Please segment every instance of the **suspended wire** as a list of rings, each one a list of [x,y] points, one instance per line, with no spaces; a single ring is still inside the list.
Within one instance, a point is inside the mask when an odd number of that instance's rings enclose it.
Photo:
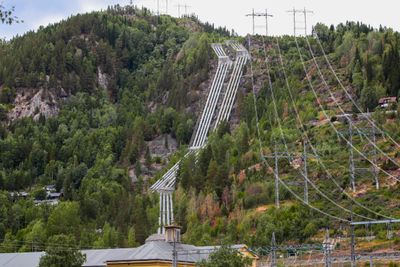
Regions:
[[[16,249],[21,247],[24,245],[30,246],[33,249],[45,249],[51,247],[66,251],[74,250],[78,249],[79,250],[86,250],[95,249],[95,247],[80,247],[82,248],[72,246],[68,246],[64,244],[54,243],[48,243],[31,241],[17,240],[8,240],[2,239],[0,245],[1,247],[5,247],[5,248],[9,247],[13,247]],[[105,249],[107,248],[103,248],[101,249]]]
[[[331,97],[334,101],[337,106],[343,114],[344,115],[346,115],[346,113],[340,105],[336,98],[333,94],[324,76],[318,63],[316,59],[310,43],[308,37],[305,39],[307,43],[309,51],[316,67],[319,75],[320,76],[322,81],[329,93]],[[392,158],[375,144],[367,135],[365,137],[369,143],[369,144],[373,145],[376,149],[388,159],[398,167],[400,168],[400,164]],[[359,128],[355,125],[354,124],[354,128],[360,133]],[[372,126],[376,128],[374,125]]]
[[[250,51],[251,43],[250,36],[248,36],[248,42],[250,57],[250,66],[251,76],[253,95],[254,106],[255,112],[256,122],[257,134],[259,143],[260,155],[261,159],[268,169],[272,169],[275,175],[275,170],[273,170],[266,159],[262,148],[262,144],[259,124],[259,120],[257,104],[255,90],[254,80],[254,76],[252,62],[252,57]],[[313,210],[318,212],[333,219],[345,222],[349,222],[349,220],[333,215],[319,209],[319,208],[315,207],[304,201],[302,197],[301,197],[297,194],[281,179],[277,175],[278,179],[278,180],[281,184],[287,190],[296,198],[302,203],[306,206]]]
[[[294,36],[296,45],[301,61],[304,71],[306,75],[306,78],[310,87],[311,88],[313,93],[322,112],[327,119],[331,127],[336,133],[338,135],[350,146],[362,157],[367,161],[373,166],[378,169],[379,169],[384,173],[400,182],[400,179],[387,172],[387,171],[383,169],[373,162],[363,153],[350,142],[349,141],[349,140],[345,138],[343,134],[339,132],[330,119],[330,118],[322,106],[318,99],[318,96],[312,83],[306,68],[303,56],[300,51],[300,48],[296,36]]]
[[[377,212],[371,209],[360,203],[345,191],[338,183],[334,178],[322,160],[318,153],[309,136],[308,135],[297,108],[294,99],[291,87],[289,83],[284,65],[283,58],[280,47],[279,42],[279,38],[275,37],[279,58],[282,71],[288,91],[297,119],[300,125],[301,130],[307,140],[308,144],[310,144],[310,147],[317,160],[321,166],[327,174],[329,179],[331,179],[334,184],[338,187],[340,191],[344,194],[357,205],[362,208],[378,216],[390,219],[395,219],[393,218]]]
[[[324,49],[317,33],[315,33],[315,37],[320,47],[323,54],[324,58],[328,65],[335,78],[340,86],[345,92],[346,94],[353,104],[357,109],[359,111],[363,114],[362,110],[348,91],[343,84],[331,64]],[[365,116],[365,117],[371,125],[377,129],[381,134],[386,136],[398,147],[400,147],[400,144],[393,139],[390,135],[380,128],[367,116]],[[307,39],[308,41],[308,37],[306,37]]]
[[[267,76],[270,89],[272,101],[278,126],[280,132],[281,138],[284,143],[285,149],[287,154],[290,155],[288,149],[287,143],[283,131],[280,117],[279,116],[276,101],[275,95],[271,79],[270,72],[266,50],[264,37],[262,36],[261,35],[263,45],[263,49],[265,60],[265,65],[267,69]],[[308,183],[310,183],[313,188],[324,198],[340,209],[346,211],[344,212],[352,213],[357,216],[364,219],[369,220],[373,220],[372,218],[364,216],[360,214],[355,213],[348,209],[342,206],[327,196],[323,191],[319,189],[313,181],[311,181],[303,171],[299,170],[300,174],[306,179]]]

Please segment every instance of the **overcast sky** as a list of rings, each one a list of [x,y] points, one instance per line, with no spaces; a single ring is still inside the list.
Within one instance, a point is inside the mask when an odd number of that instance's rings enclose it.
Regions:
[[[197,14],[202,21],[208,21],[220,26],[225,26],[229,29],[233,29],[240,34],[243,35],[252,31],[251,19],[244,16],[254,8],[256,12],[262,12],[268,7],[268,12],[274,15],[270,20],[270,33],[276,35],[293,34],[293,17],[285,11],[295,8],[300,9],[306,8],[314,11],[314,14],[308,17],[309,27],[317,22],[323,22],[327,24],[337,24],[348,20],[361,21],[377,28],[380,24],[399,30],[399,15],[400,2],[393,0],[308,0],[182,0],[169,0],[169,15],[178,16],[178,4],[188,4],[188,12]],[[9,39],[17,34],[22,34],[29,30],[35,30],[41,25],[47,25],[68,17],[73,14],[81,13],[103,9],[110,5],[118,3],[122,5],[129,4],[130,0],[0,0],[6,6],[15,6],[16,14],[25,23],[10,26],[0,25],[0,37]],[[132,1],[139,6],[146,6],[153,10],[157,9],[157,0],[136,0]],[[166,13],[166,0],[159,0],[161,12]],[[256,18],[256,24],[263,26],[266,21],[262,18]],[[257,32],[265,32],[264,28],[256,28]],[[299,23],[304,20],[299,16]],[[181,8],[181,13],[184,13],[184,8]]]

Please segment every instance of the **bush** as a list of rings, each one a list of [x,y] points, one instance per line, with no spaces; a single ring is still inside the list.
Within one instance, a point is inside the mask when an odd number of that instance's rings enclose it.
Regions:
[[[228,246],[223,246],[211,254],[208,260],[200,262],[197,266],[202,267],[240,267],[251,266],[252,262],[250,258],[247,258],[243,256],[236,250]]]

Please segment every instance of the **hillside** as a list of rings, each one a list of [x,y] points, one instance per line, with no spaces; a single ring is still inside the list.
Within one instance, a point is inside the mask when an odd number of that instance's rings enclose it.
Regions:
[[[146,177],[154,175],[168,160],[167,156],[189,142],[201,101],[205,93],[209,72],[213,65],[210,45],[212,41],[228,35],[226,29],[214,29],[211,25],[201,23],[194,18],[177,19],[166,16],[157,17],[150,14],[148,10],[115,6],[106,11],[74,16],[67,20],[14,39],[9,43],[2,43],[0,51],[0,94],[1,98],[0,161],[0,186],[2,190],[2,210],[0,232],[0,239],[6,242],[32,242],[32,238],[39,244],[44,245],[48,237],[57,233],[73,233],[83,247],[102,247],[125,246],[143,241],[150,233],[155,232],[157,211],[155,196],[142,193],[148,185]],[[52,191],[63,192],[62,203],[55,208],[45,205],[34,204],[46,199],[45,185],[55,185]],[[37,238],[28,233],[40,230]],[[49,226],[54,218],[56,227]],[[25,192],[29,193],[29,198],[24,200]]]
[[[158,196],[149,192],[148,188],[165,170],[166,166],[178,159],[186,150],[217,64],[209,44],[235,38],[246,45],[252,56],[252,66],[247,66],[230,122],[223,125],[210,135],[208,144],[200,153],[197,161],[190,156],[181,163],[175,196],[175,218],[183,228],[185,242],[201,245],[240,242],[256,247],[269,245],[272,232],[276,233],[278,243],[314,242],[321,239],[321,230],[329,226],[336,237],[347,234],[341,223],[321,215],[294,197],[293,193],[303,197],[302,158],[304,135],[309,139],[309,150],[308,177],[315,187],[309,185],[309,204],[331,215],[350,219],[350,208],[357,215],[379,218],[378,214],[400,217],[398,156],[399,149],[392,140],[400,141],[399,119],[395,104],[387,109],[377,108],[379,98],[386,96],[397,96],[400,86],[399,34],[384,28],[376,30],[360,23],[348,23],[329,28],[320,24],[314,28],[321,40],[321,46],[315,38],[269,37],[253,36],[249,43],[247,38],[229,36],[229,31],[202,23],[193,17],[177,18],[153,16],[148,10],[115,6],[106,11],[80,15],[1,44],[0,49],[0,168],[0,238],[3,252],[41,250],[52,235],[71,234],[82,248],[134,246],[156,231],[158,218]],[[348,120],[344,114],[350,114],[354,131],[354,149],[368,153],[372,150],[368,138],[355,130],[370,127],[367,115],[394,140],[375,134],[378,153],[364,158],[354,152],[357,166],[367,168],[374,162],[381,169],[378,173],[379,190],[371,172],[356,175],[356,192],[351,191],[347,137]],[[278,162],[280,177],[292,192],[280,186],[281,208],[275,208],[273,171],[260,157],[260,144],[264,155],[288,149],[293,155],[290,161],[282,159]],[[374,227],[371,231],[381,240],[385,239],[385,227]],[[62,192],[61,202],[49,202],[49,192]],[[336,80],[328,61],[342,82],[343,88]],[[365,234],[365,229],[357,229],[359,235]],[[327,52],[327,62],[321,47]],[[49,191],[43,187],[53,185]],[[392,243],[398,246],[398,238]]]

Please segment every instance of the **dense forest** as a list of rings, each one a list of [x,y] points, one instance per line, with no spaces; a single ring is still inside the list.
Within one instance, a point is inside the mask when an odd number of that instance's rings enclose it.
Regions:
[[[157,229],[158,215],[158,196],[147,189],[163,173],[155,167],[171,165],[185,152],[195,126],[200,105],[205,100],[201,90],[212,77],[215,63],[210,44],[235,38],[247,45],[252,57],[257,84],[261,85],[255,96],[248,75],[244,79],[233,115],[240,122],[236,125],[225,123],[210,135],[207,145],[200,153],[197,161],[189,157],[182,162],[175,197],[175,218],[183,228],[185,242],[196,244],[245,243],[251,246],[268,245],[273,231],[277,234],[278,242],[310,241],[324,226],[339,230],[339,225],[323,216],[319,216],[296,200],[287,190],[281,188],[282,208],[274,208],[274,189],[273,174],[260,160],[254,97],[257,105],[257,114],[262,131],[261,144],[266,153],[272,153],[276,141],[285,138],[292,150],[302,151],[300,131],[294,113],[295,107],[300,110],[300,118],[307,126],[308,135],[315,141],[322,160],[343,188],[350,192],[348,165],[348,152],[345,141],[340,142],[327,123],[311,127],[310,122],[324,120],[306,78],[311,77],[324,102],[323,110],[335,115],[339,109],[331,103],[315,71],[306,38],[297,38],[305,61],[305,73],[293,37],[266,38],[267,54],[263,54],[263,37],[254,37],[249,48],[247,41],[225,29],[201,22],[195,17],[174,18],[164,15],[155,17],[148,9],[114,6],[105,11],[79,15],[0,44],[0,202],[0,250],[4,252],[42,250],[53,235],[68,234],[82,248],[125,247],[138,245]],[[348,22],[335,27],[318,24],[314,29],[338,74],[363,110],[375,111],[373,115],[376,122],[396,139],[400,141],[400,118],[394,113],[387,114],[377,107],[379,98],[386,96],[398,96],[400,88],[399,34],[387,28],[374,29],[364,24]],[[383,186],[379,191],[374,189],[371,176],[365,175],[356,182],[360,185],[365,184],[367,193],[353,196],[360,202],[376,211],[394,216],[400,214],[398,185],[384,182],[384,173],[379,173]],[[54,117],[35,109],[30,116],[9,119],[18,98],[40,91],[40,101],[59,110]],[[331,198],[348,208],[353,204],[330,181],[317,161],[310,161],[309,175]],[[177,142],[177,151],[167,159],[150,154],[149,141],[165,136],[164,146],[168,147],[168,135]],[[282,178],[294,184],[291,189],[301,195],[300,174],[286,160],[279,160]],[[315,39],[310,38],[310,45],[333,91],[338,93],[340,89],[324,61],[323,53]],[[310,202],[327,212],[345,217],[351,216],[331,205],[311,188]],[[38,201],[48,199],[46,188],[54,184],[56,192],[62,192],[61,201],[55,205]],[[292,106],[278,58],[279,50],[283,54],[289,83],[294,97]],[[276,92],[272,96],[266,73],[263,56],[271,57],[271,83]],[[384,139],[379,137],[379,147],[388,154],[397,156],[399,152]],[[397,168],[380,156],[379,165],[388,172]],[[349,100],[341,99],[347,112],[358,112]],[[358,147],[363,147],[365,139],[359,137],[354,139]],[[373,229],[383,239],[385,229],[377,227]],[[144,176],[144,170],[158,172],[154,177]],[[359,207],[353,207],[356,213],[372,215]],[[133,180],[129,172],[132,168],[137,178]],[[342,130],[348,126],[342,122],[338,127]],[[30,193],[22,198],[21,192]]]

